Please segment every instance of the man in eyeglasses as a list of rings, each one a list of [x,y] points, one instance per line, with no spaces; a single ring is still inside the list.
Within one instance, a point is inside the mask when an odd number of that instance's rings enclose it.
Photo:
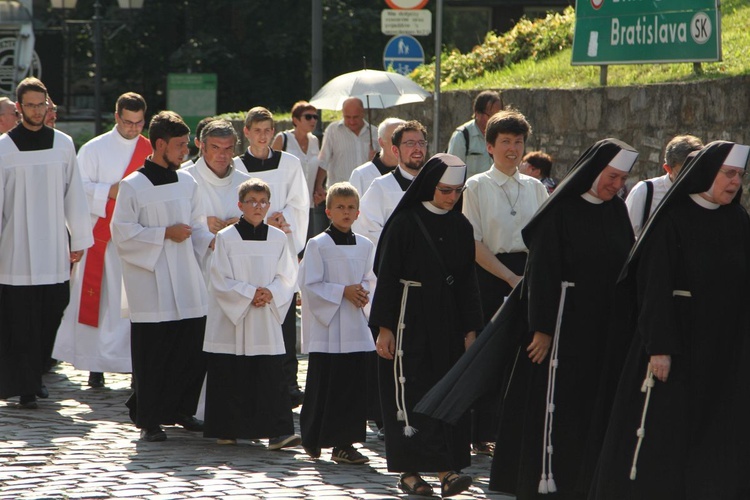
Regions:
[[[58,332],[53,357],[71,363],[78,369],[90,372],[88,385],[97,388],[105,386],[104,372],[125,373],[132,371],[130,347],[130,322],[121,316],[121,292],[122,270],[120,261],[110,235],[110,223],[121,180],[135,170],[143,166],[145,159],[153,151],[149,142],[141,133],[145,123],[146,101],[138,93],[128,92],[117,99],[114,116],[116,124],[114,128],[84,144],[79,151],[78,159],[95,235],[95,244],[79,264],[74,267],[71,283],[71,301]],[[47,118],[52,110],[48,107]]]
[[[468,177],[486,171],[492,164],[492,159],[485,146],[485,133],[489,118],[500,110],[502,106],[500,95],[494,91],[483,91],[476,96],[473,104],[474,114],[473,119],[458,127],[454,132],[450,140],[447,152],[457,156],[466,162]]]
[[[7,97],[0,97],[0,134],[3,134],[14,128],[17,124],[19,118],[15,103]]]
[[[47,89],[40,80],[30,77],[20,82],[16,90],[17,100],[16,107],[22,117],[22,123],[0,137],[0,253],[0,285],[2,289],[0,296],[0,399],[20,395],[20,406],[29,409],[38,408],[37,394],[43,397],[47,395],[42,383],[43,362],[49,358],[57,329],[69,300],[70,263],[79,261],[85,250],[93,244],[92,229],[84,188],[80,175],[73,142],[69,136],[43,125],[49,103]]]
[[[360,204],[360,216],[353,226],[354,231],[365,236],[377,245],[381,233],[386,222],[407,189],[422,168],[426,161],[427,151],[427,132],[424,126],[418,121],[409,121],[397,126],[393,133],[391,150],[398,160],[398,166],[391,172],[381,176],[372,181],[370,187],[362,198]]]
[[[373,180],[378,177],[391,172],[398,164],[398,157],[392,152],[392,137],[393,133],[397,127],[406,122],[400,118],[390,117],[382,121],[378,127],[378,142],[381,147],[381,151],[375,154],[372,160],[365,163],[357,167],[351,174],[349,181],[357,190],[361,198],[365,194]]]

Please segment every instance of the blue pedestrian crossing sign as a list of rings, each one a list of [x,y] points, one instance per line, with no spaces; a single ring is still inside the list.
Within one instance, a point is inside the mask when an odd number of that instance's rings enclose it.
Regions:
[[[388,70],[390,66],[397,72],[403,75],[407,75],[413,71],[416,67],[424,63],[425,60],[424,51],[420,43],[413,36],[407,35],[398,35],[390,39],[386,45],[383,57],[384,69]]]

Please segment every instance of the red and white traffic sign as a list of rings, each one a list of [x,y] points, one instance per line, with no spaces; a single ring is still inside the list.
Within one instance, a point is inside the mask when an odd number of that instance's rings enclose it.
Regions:
[[[385,0],[388,6],[393,9],[414,10],[421,9],[426,6],[429,0]]]

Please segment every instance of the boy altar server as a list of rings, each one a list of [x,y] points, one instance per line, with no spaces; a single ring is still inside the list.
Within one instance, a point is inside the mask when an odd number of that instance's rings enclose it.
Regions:
[[[359,196],[355,188],[347,182],[333,184],[328,190],[326,202],[326,213],[331,221],[329,228],[308,242],[300,270],[299,285],[303,296],[302,309],[303,352],[309,353],[309,360],[306,387],[306,401],[301,410],[300,421],[303,447],[312,458],[320,457],[321,447],[333,447],[331,458],[336,463],[363,464],[369,460],[351,445],[355,442],[365,441],[366,436],[367,404],[366,371],[368,353],[374,352],[374,344],[364,308],[368,304],[370,291],[374,289],[375,281],[373,267],[375,247],[368,239],[352,232],[351,227],[359,213]]]
[[[300,437],[295,435],[289,394],[283,372],[282,362],[285,351],[281,325],[293,298],[297,275],[296,259],[290,250],[285,232],[263,223],[270,206],[271,191],[268,185],[255,177],[240,184],[238,205],[243,214],[238,222],[218,232],[209,275],[210,304],[204,348],[208,355],[204,436],[218,438],[218,444],[235,444],[237,438],[250,439],[269,438],[269,449],[275,450],[300,444]]]

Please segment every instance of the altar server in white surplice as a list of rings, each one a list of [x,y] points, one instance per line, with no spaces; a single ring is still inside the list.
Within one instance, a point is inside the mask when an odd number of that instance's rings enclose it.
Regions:
[[[361,198],[361,215],[352,228],[362,234],[376,245],[386,222],[413,180],[419,173],[426,160],[427,146],[427,131],[423,125],[417,121],[408,121],[396,127],[393,133],[391,149],[398,161],[398,166],[391,172],[374,179],[366,193]]]
[[[102,388],[105,384],[104,372],[127,373],[132,371],[130,344],[130,321],[121,315],[122,293],[122,267],[110,234],[110,225],[120,180],[144,165],[145,159],[153,152],[150,143],[141,133],[145,124],[146,101],[138,94],[129,91],[118,98],[114,116],[116,124],[112,130],[97,137],[82,146],[78,154],[78,160],[94,228],[95,244],[74,267],[71,279],[71,300],[58,330],[53,357],[73,364],[77,369],[90,371],[88,386]]]
[[[298,268],[295,255],[289,250],[285,233],[264,223],[271,195],[268,185],[259,179],[251,179],[240,185],[238,195],[242,216],[237,223],[220,231],[217,235],[215,254],[211,264],[209,287],[210,304],[204,346],[208,360],[204,437],[217,437],[219,444],[234,444],[238,438],[245,439],[269,438],[269,449],[278,449],[299,444],[300,438],[295,435],[289,395],[283,374],[282,360],[285,353],[281,324],[293,298]]]
[[[17,87],[17,109],[23,121],[0,138],[0,399],[20,396],[20,406],[29,409],[37,408],[36,394],[46,398],[48,394],[42,383],[43,362],[49,359],[54,341],[54,337],[69,299],[70,264],[80,260],[86,248],[93,244],[92,229],[72,138],[43,124],[49,106],[47,90],[42,82],[33,77],[22,80]]]
[[[219,119],[214,119],[203,127],[200,139],[202,155],[193,165],[182,169],[193,177],[198,184],[198,191],[207,220],[208,230],[215,235],[222,229],[237,223],[242,212],[237,206],[237,192],[239,185],[251,177],[233,167],[234,150],[238,140],[238,135],[230,121]],[[201,263],[202,270],[207,281],[210,267],[210,263],[213,253],[209,251]]]
[[[143,167],[121,181],[112,222],[112,237],[122,262],[124,283],[131,322],[131,351],[133,364],[134,394],[127,402],[132,420],[141,431],[141,439],[148,441],[164,441],[167,436],[160,424],[176,423],[189,430],[202,430],[202,423],[194,418],[205,371],[205,359],[202,350],[207,300],[205,283],[198,263],[213,244],[213,235],[208,230],[197,192],[197,183],[190,175],[177,169],[187,150],[189,129],[177,114],[169,111],[163,111],[152,117],[149,134],[154,152]]]
[[[262,180],[268,184],[273,195],[265,223],[284,231],[287,235],[291,251],[298,255],[303,249],[306,241],[310,206],[309,193],[302,166],[298,158],[286,152],[272,150],[271,146],[274,135],[274,123],[273,114],[264,107],[254,107],[249,110],[245,119],[244,134],[249,144],[248,149],[240,156],[234,159],[234,167]],[[286,350],[284,361],[284,372],[294,407],[302,403],[303,395],[298,386],[297,379],[298,362],[296,356],[296,308],[293,304],[286,310],[282,328]]]
[[[306,401],[302,408],[300,422],[304,449],[312,458],[320,457],[321,448],[333,447],[331,459],[337,463],[364,464],[369,460],[351,445],[356,442],[365,442],[368,400],[367,374],[368,354],[375,352],[373,337],[367,324],[366,307],[375,285],[373,269],[375,246],[368,240],[350,230],[359,213],[359,195],[349,182],[335,183],[327,190],[326,213],[331,221],[329,228],[309,241],[301,265],[299,283],[303,298],[302,305],[303,351],[309,354],[306,388]]]

